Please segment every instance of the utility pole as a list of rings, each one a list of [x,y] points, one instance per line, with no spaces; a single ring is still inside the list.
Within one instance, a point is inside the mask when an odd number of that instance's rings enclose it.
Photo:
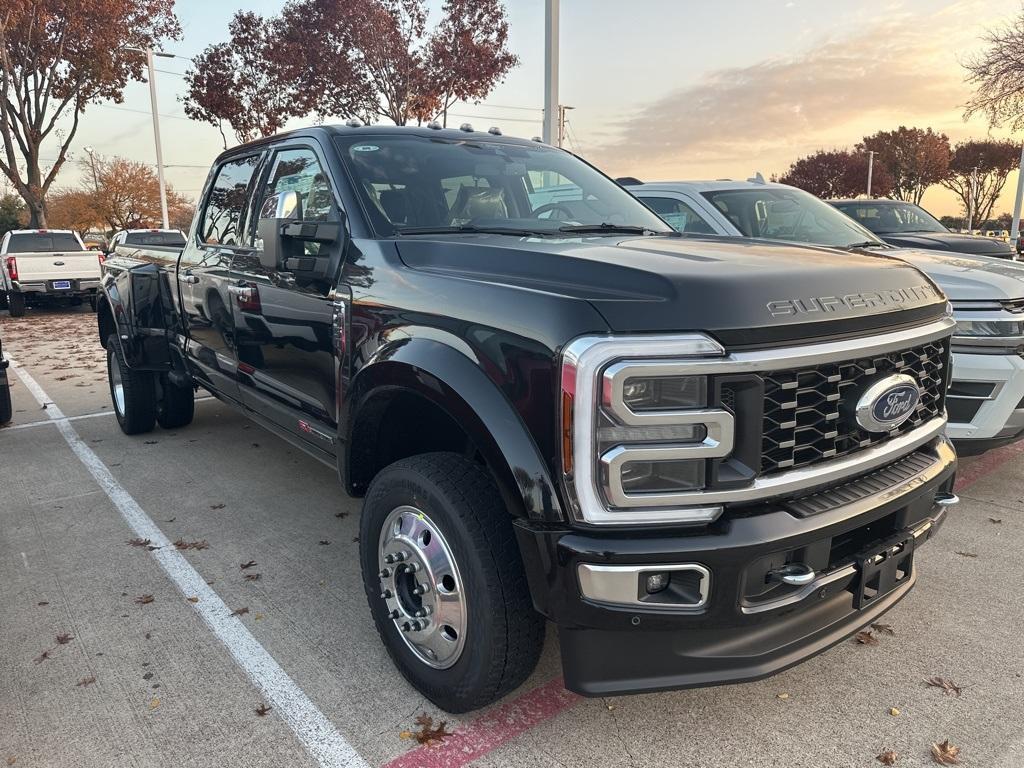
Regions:
[[[976,203],[975,199],[976,195],[977,177],[978,166],[975,166],[972,170],[971,180],[969,185],[968,208],[968,215],[967,228],[969,234],[973,234],[973,219]]]
[[[575,108],[575,107],[564,105],[558,105],[558,117],[557,146],[561,148],[564,146],[566,138],[566,124],[567,120],[566,115],[567,111]]]
[[[162,225],[164,229],[169,229],[169,222],[163,160],[160,133],[155,80],[154,57],[158,56],[164,58],[175,58],[174,54],[145,49],[126,47],[124,50],[145,54],[147,64],[153,126],[156,152],[157,170],[161,203]]]
[[[93,179],[94,193],[98,195],[99,190],[98,185],[98,179],[96,167],[96,161],[94,149],[92,146],[85,146],[83,148],[90,158],[90,164],[92,179]]]
[[[872,191],[873,163],[875,151],[868,151],[869,159],[867,178],[867,197],[871,199]]]
[[[559,24],[560,0],[545,0],[545,83],[544,116],[542,140],[549,145],[559,136],[559,120],[560,114],[558,89],[559,51]]]

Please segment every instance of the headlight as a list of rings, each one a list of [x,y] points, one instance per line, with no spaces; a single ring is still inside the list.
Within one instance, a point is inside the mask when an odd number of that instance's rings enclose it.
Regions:
[[[707,459],[728,457],[733,445],[733,416],[728,410],[708,407],[708,377],[685,374],[686,359],[725,355],[723,347],[702,334],[675,337],[592,338],[573,343],[564,354],[562,372],[562,460],[567,483],[577,493],[576,506],[585,522],[601,523],[705,522],[713,519],[720,509],[703,507],[686,506],[672,496],[705,488]]]
[[[1024,336],[1024,321],[996,320],[957,320],[954,336],[977,337],[991,337],[1004,338]]]

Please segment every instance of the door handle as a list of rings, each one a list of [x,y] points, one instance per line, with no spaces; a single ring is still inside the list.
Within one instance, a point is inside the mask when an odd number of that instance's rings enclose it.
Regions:
[[[190,273],[179,273],[178,278],[179,282],[186,284],[198,284],[199,280],[198,276],[194,275]]]

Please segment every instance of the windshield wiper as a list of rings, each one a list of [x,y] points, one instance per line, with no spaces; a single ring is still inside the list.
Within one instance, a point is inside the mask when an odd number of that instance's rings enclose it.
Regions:
[[[885,248],[887,249],[893,247],[886,243],[875,241],[865,241],[851,244],[846,246],[847,249],[862,248]]]
[[[597,224],[579,224],[563,225],[558,228],[558,232],[575,233],[613,233],[636,234],[642,235],[647,234],[659,234],[657,231],[640,226],[632,225],[622,225],[605,222]],[[671,234],[669,231],[662,234]]]
[[[546,230],[531,230],[507,227],[483,227],[471,225],[456,225],[454,226],[420,227],[406,227],[396,228],[396,233],[400,235],[445,234],[458,234],[462,233],[507,235],[520,237],[527,236],[550,236],[557,233]]]

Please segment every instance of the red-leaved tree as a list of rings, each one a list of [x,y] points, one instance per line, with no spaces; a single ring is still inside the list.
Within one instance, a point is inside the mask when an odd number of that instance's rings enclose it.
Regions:
[[[46,227],[46,194],[66,161],[69,146],[77,133],[80,117],[89,103],[105,100],[120,102],[127,81],[143,79],[144,57],[125,48],[158,48],[163,40],[179,38],[181,29],[173,12],[173,0],[4,0],[0,7],[0,136],[2,140],[0,170],[10,181],[29,209],[29,227]],[[47,171],[43,169],[43,146],[48,140],[54,142],[56,159]]]
[[[892,196],[897,199],[919,204],[926,189],[946,178],[951,157],[950,141],[945,134],[933,132],[931,128],[924,129],[900,127],[893,131],[881,131],[865,138],[855,147],[858,152],[875,151],[875,169],[885,168],[893,179]]]
[[[281,129],[289,117],[303,114],[294,83],[284,65],[285,49],[280,20],[270,20],[250,11],[237,11],[229,25],[230,41],[209,46],[193,60],[185,76],[188,91],[183,98],[185,111],[189,117],[217,126],[227,147],[223,126],[224,121],[230,125],[237,141],[244,142],[274,133]]]
[[[1010,172],[1017,168],[1020,152],[1020,146],[1010,141],[988,140],[969,140],[957,144],[953,150],[947,176],[940,183],[955,193],[962,203],[966,214],[973,198],[974,222],[984,222],[990,217]],[[974,189],[972,194],[972,181]]]
[[[868,169],[868,158],[866,154],[840,150],[820,150],[794,162],[779,181],[799,188],[825,199],[855,197],[866,192]],[[893,184],[892,177],[885,168],[875,163],[872,174],[872,196],[887,196],[891,192]]]

